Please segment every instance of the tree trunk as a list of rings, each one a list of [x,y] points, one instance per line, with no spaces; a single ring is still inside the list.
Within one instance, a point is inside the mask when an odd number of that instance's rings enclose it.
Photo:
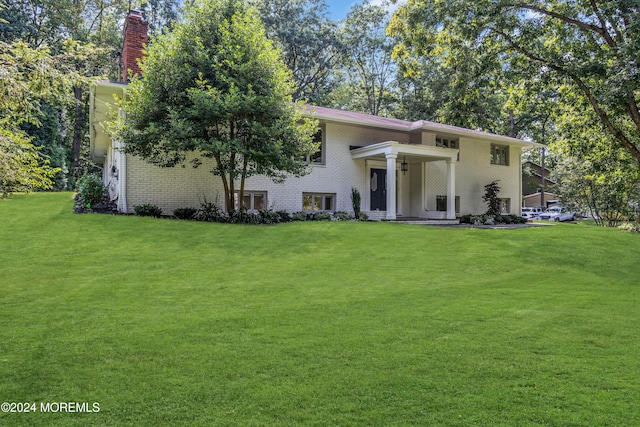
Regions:
[[[74,127],[72,144],[73,158],[72,166],[74,175],[78,178],[78,168],[80,164],[81,147],[82,141],[82,136],[84,125],[84,112],[83,91],[81,86],[74,86],[73,89],[75,101],[75,110]]]

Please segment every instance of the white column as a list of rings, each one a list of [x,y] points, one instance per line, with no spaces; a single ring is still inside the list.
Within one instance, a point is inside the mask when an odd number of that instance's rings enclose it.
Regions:
[[[455,204],[455,165],[456,161],[453,159],[449,159],[447,162],[447,216],[446,214],[447,219],[456,219]]]
[[[387,203],[386,220],[396,220],[396,165],[397,153],[386,153],[387,165],[387,189],[386,195]]]

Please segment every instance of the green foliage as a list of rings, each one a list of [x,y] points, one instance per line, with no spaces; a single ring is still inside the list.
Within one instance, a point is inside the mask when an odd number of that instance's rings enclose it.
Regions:
[[[500,200],[498,196],[500,191],[500,187],[498,185],[498,180],[495,180],[490,183],[484,186],[484,194],[482,198],[487,204],[487,210],[486,214],[492,217],[497,216],[501,214],[501,205]]]
[[[234,224],[260,224],[261,219],[259,214],[249,212],[245,206],[241,206],[239,209],[231,210],[228,215],[227,222]]]
[[[198,211],[198,209],[197,209],[189,207],[185,208],[179,208],[174,210],[173,213],[174,216],[179,219],[194,219],[195,216]]]
[[[360,212],[357,218],[358,218],[358,221],[368,221],[369,219],[368,215],[366,213],[362,212]]]
[[[234,206],[235,182],[239,180],[241,189],[247,176],[262,174],[281,182],[288,174],[299,176],[308,172],[308,166],[296,159],[310,155],[318,148],[312,137],[317,131],[317,121],[303,118],[301,106],[293,104],[291,75],[283,63],[278,51],[266,37],[257,10],[238,0],[205,0],[186,6],[183,19],[169,33],[158,36],[150,45],[142,67],[144,81],[135,79],[129,84],[125,105],[126,116],[116,133],[124,142],[126,151],[162,166],[174,166],[184,162],[188,153],[194,153],[193,166],[199,166],[201,157],[214,158],[215,164],[212,173],[221,177],[224,188],[225,205],[229,211]]]
[[[640,224],[636,223],[624,222],[626,223],[621,224],[618,228],[625,232],[640,233]]]
[[[334,221],[350,221],[351,217],[348,212],[342,211],[338,211],[334,212],[331,219]]]
[[[336,85],[335,70],[341,64],[343,46],[338,35],[338,26],[330,19],[326,2],[322,0],[254,0],[266,29],[266,34],[282,51],[283,59],[286,65],[292,72],[296,87],[293,97],[294,101],[305,100],[312,104],[321,105]]]
[[[300,212],[296,212],[291,215],[291,217],[292,221],[306,221],[308,218],[306,213],[301,211]]]
[[[162,214],[162,209],[157,206],[153,204],[144,204],[142,205],[138,205],[134,207],[134,211],[137,216],[161,218]]]
[[[78,206],[84,209],[90,210],[101,202],[104,198],[106,194],[106,189],[100,176],[96,174],[88,174],[79,178],[76,183],[76,192],[77,190],[76,202]]]
[[[594,112],[599,122],[616,141],[612,146],[619,150],[625,151],[640,163],[640,116],[638,112],[640,81],[637,77],[637,53],[640,47],[640,35],[636,28],[637,8],[624,2],[609,0],[596,2],[554,1],[524,1],[516,3],[502,1],[482,0],[416,1],[403,4],[388,28],[399,42],[394,52],[397,59],[409,65],[405,73],[411,74],[411,66],[417,60],[435,56],[448,61],[464,61],[468,64],[485,64],[488,68],[485,75],[506,73],[512,82],[536,76],[551,82],[551,88],[566,85],[583,99],[586,107],[581,113]],[[500,91],[500,85],[493,85],[494,91]],[[470,88],[487,87],[481,84]]]
[[[351,196],[352,206],[354,213],[354,217],[359,219],[361,211],[360,209],[361,203],[361,197],[360,193],[358,189],[354,187],[352,187],[351,192]]]
[[[216,204],[209,202],[205,200],[197,211],[194,217],[197,221],[214,222],[226,222],[227,217],[224,211]]]
[[[332,219],[332,217],[331,213],[327,212],[317,212],[310,215],[312,220],[317,221],[328,221]]]

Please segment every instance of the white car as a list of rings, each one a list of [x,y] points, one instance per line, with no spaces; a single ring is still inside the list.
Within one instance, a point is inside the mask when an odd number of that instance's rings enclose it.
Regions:
[[[561,206],[556,206],[549,207],[545,212],[540,215],[540,219],[545,220],[549,220],[558,222],[565,221],[575,221],[575,214],[569,211],[565,208]]]
[[[523,207],[521,210],[521,216],[526,219],[531,220],[536,219],[540,219],[540,216],[543,212],[544,211],[542,207],[538,206],[533,206],[535,207]]]

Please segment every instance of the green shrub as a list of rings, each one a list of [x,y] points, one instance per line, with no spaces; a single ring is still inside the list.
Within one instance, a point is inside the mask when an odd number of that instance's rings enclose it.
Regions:
[[[151,204],[146,204],[142,205],[134,206],[134,211],[137,216],[145,216],[154,217],[158,218],[162,216],[162,209],[155,205]]]
[[[276,211],[280,218],[279,222],[284,223],[293,221],[292,220],[291,215],[285,210]]]
[[[226,222],[227,218],[223,210],[213,203],[205,201],[201,205],[195,214],[193,218],[199,221],[212,222]]]
[[[337,221],[347,221],[351,220],[351,219],[350,215],[346,212],[342,211],[337,211],[333,213],[333,217],[332,220]]]
[[[106,195],[106,189],[102,182],[101,177],[96,174],[88,174],[79,178],[76,184],[77,195],[76,202],[82,207],[91,210],[91,207],[100,203]]]
[[[198,210],[194,208],[179,208],[174,210],[173,213],[174,216],[179,219],[193,219]]]
[[[317,221],[326,221],[331,220],[332,217],[330,213],[326,212],[318,212],[314,214],[313,219]]]
[[[240,207],[240,209],[232,210],[229,214],[228,222],[234,224],[260,224],[261,220],[260,215],[249,212],[245,206]]]
[[[626,223],[621,224],[618,228],[626,232],[633,232],[640,233],[640,224],[635,224],[628,222],[624,222]]]
[[[352,187],[351,195],[352,207],[354,212],[354,216],[355,218],[359,218],[360,214],[361,196],[359,190],[354,187]]]
[[[358,216],[358,220],[361,221],[368,221],[369,218],[367,214],[363,212],[360,212]]]
[[[306,213],[304,212],[296,212],[291,215],[291,220],[294,221],[306,221],[308,218]]]
[[[280,213],[269,209],[262,209],[258,211],[258,218],[260,224],[276,224],[281,222],[281,217]]]

